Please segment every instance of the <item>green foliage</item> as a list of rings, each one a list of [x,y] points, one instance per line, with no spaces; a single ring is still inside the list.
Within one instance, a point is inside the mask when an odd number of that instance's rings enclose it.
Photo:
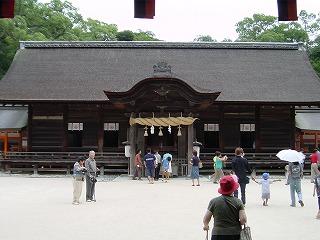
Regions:
[[[218,41],[214,39],[209,35],[199,35],[192,41],[197,42],[216,42]]]
[[[237,23],[236,26],[236,31],[239,35],[238,41],[245,41],[243,42],[252,41],[258,41],[259,36],[264,32],[274,28],[276,26],[277,22],[277,18],[273,16],[267,16],[263,14],[254,14],[252,18],[247,17],[243,20]]]
[[[133,41],[134,39],[134,35],[132,31],[128,30],[123,30],[125,31],[120,32],[119,31],[116,35],[117,40],[120,41]]]
[[[319,36],[314,40],[314,44],[317,45],[311,49],[310,54],[310,61],[313,67],[317,73],[320,78],[320,36]]]
[[[276,17],[272,16],[267,16],[263,14],[254,14],[252,18],[247,17],[236,24],[236,31],[239,35],[237,41],[266,42],[303,42],[305,48],[310,55],[310,62],[320,77],[320,58],[318,57],[318,52],[317,48],[320,44],[314,39],[319,38],[320,30],[320,17],[313,13],[309,14],[304,10],[302,10],[299,15],[299,21],[291,22],[278,22]]]
[[[0,19],[0,79],[2,78],[9,67],[14,56],[19,47],[19,41],[102,41],[117,41],[117,36],[124,32],[118,33],[118,27],[114,24],[109,24],[96,20],[90,18],[86,20],[78,13],[78,9],[73,6],[70,2],[59,0],[52,0],[48,3],[40,3],[35,0],[15,0],[15,17],[12,19]],[[144,41],[157,40],[152,32],[144,32],[140,31],[136,33],[132,32],[131,41]]]
[[[160,40],[156,38],[154,33],[150,31],[147,31],[145,32],[139,29],[137,33],[134,33],[134,39],[132,40],[137,41],[158,41]]]

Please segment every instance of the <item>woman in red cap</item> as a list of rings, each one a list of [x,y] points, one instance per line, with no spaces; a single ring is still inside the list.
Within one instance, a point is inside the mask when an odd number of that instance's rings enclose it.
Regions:
[[[235,182],[231,176],[224,176],[220,181],[220,187],[218,191],[221,195],[221,196],[214,198],[210,201],[206,212],[203,219],[203,229],[208,232],[209,228],[209,223],[212,216],[214,219],[214,223],[211,240],[239,240],[240,238],[241,225],[246,225],[247,219],[243,204],[241,200],[233,196],[233,192],[238,189],[239,183]]]

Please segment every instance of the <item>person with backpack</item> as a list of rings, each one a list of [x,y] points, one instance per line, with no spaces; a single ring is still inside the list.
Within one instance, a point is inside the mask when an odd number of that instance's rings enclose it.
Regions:
[[[301,183],[301,179],[303,175],[303,170],[301,164],[298,162],[293,162],[289,164],[289,170],[290,184],[291,204],[290,206],[292,207],[296,207],[295,192],[296,192],[298,197],[298,201],[303,208],[304,204],[304,203],[302,199]]]
[[[314,182],[314,186],[313,197],[315,197],[315,193],[317,193],[318,203],[318,212],[316,218],[316,219],[320,219],[320,175],[319,175],[315,178]]]

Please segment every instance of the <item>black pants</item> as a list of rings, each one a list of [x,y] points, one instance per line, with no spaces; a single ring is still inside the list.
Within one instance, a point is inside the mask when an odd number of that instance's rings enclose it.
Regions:
[[[161,167],[161,163],[158,163],[156,168],[155,169],[155,179],[158,180],[159,178],[160,171]]]
[[[244,205],[246,204],[246,184],[248,183],[243,183],[239,182],[240,186],[241,194],[241,199]],[[238,197],[238,191],[236,191],[235,193],[234,191],[234,195],[237,199]]]
[[[211,240],[240,240],[240,235],[212,235]]]

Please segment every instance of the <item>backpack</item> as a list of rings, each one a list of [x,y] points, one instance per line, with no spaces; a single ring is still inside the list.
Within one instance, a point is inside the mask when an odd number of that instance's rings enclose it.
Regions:
[[[292,168],[292,173],[295,174],[299,174],[300,172],[300,166],[298,165],[293,165]]]
[[[320,175],[318,175],[315,179],[314,183],[315,183],[317,194],[319,197],[320,195]]]

